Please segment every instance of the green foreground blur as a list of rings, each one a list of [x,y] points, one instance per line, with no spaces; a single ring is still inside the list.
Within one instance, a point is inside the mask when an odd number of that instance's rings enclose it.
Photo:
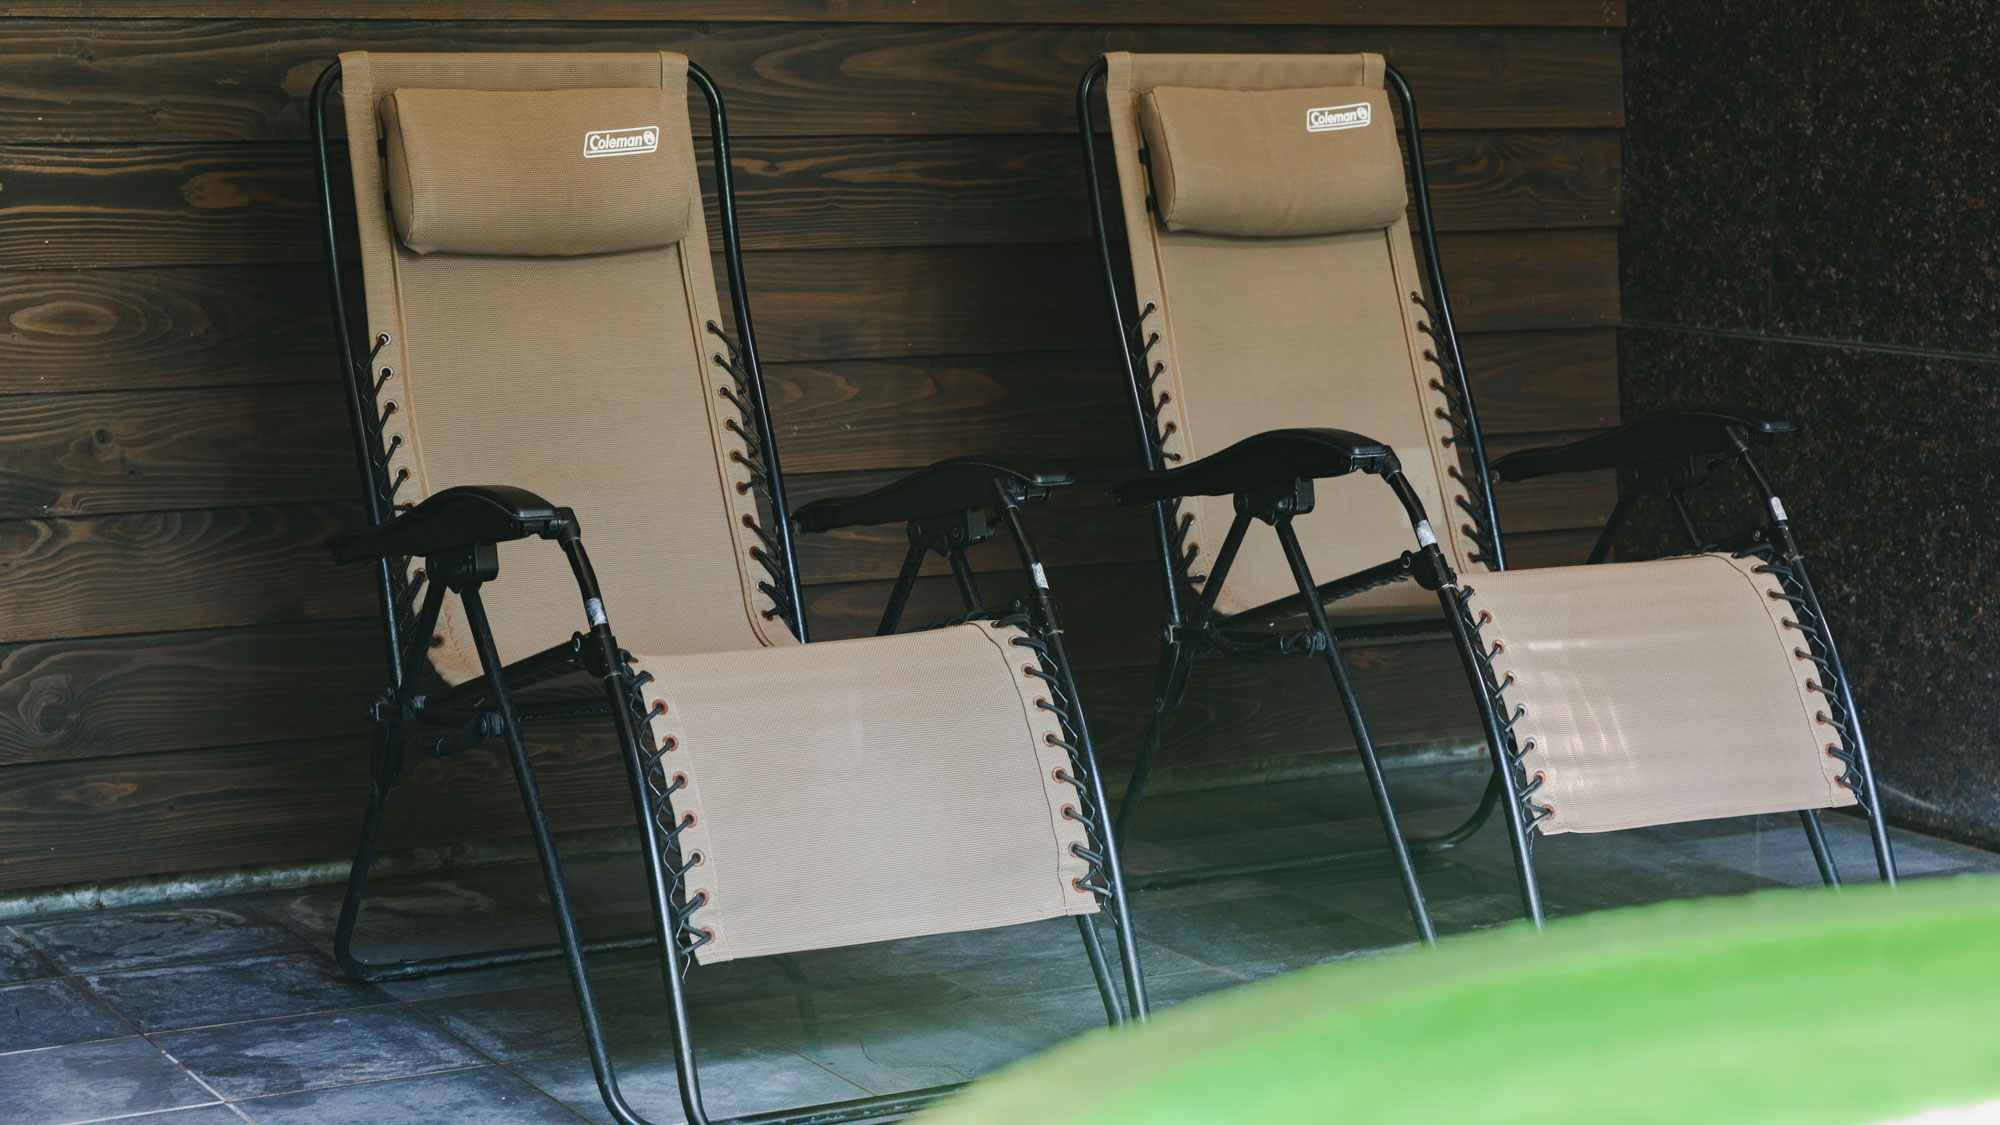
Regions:
[[[1003,1071],[922,1119],[929,1125],[1092,1125],[1538,1122],[1880,1122],[2000,1100],[2000,877],[1972,876],[1882,889],[1774,891],[1738,898],[1675,902],[1556,921],[1540,935],[1523,925],[1446,939],[1434,953],[1414,948],[1316,967],[1167,1010],[1144,1029],[1094,1033]]]

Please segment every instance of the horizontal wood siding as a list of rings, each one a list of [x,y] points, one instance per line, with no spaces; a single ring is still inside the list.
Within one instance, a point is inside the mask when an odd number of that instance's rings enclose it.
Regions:
[[[1077,76],[1103,50],[1384,51],[1419,94],[1442,247],[1484,416],[1500,452],[1615,422],[1622,4],[1575,0],[1250,0],[1244,3],[1029,0],[759,0],[556,4],[547,0],[458,0],[426,6],[428,21],[387,0],[33,0],[0,6],[0,886],[0,889],[342,853],[366,789],[369,700],[381,689],[381,645],[367,573],[331,565],[318,544],[359,519],[358,491],[331,345],[304,100],[314,78],[339,50],[680,49],[713,73],[728,100],[750,281],[785,460],[799,501],[869,487],[938,458],[989,449],[1060,460],[1099,480],[1130,465],[1132,436],[1089,241],[1072,101]],[[1109,757],[1127,756],[1145,709],[1160,608],[1146,519],[1083,487],[1034,512]],[[1173,761],[1225,761],[1347,745],[1349,736],[1309,667],[1203,668],[1168,751]],[[510,834],[520,827],[504,765],[485,750],[418,766],[398,795],[391,846]],[[903,549],[900,529],[875,527],[801,542],[808,608],[820,637],[868,633]],[[1444,738],[1469,732],[1471,708],[1410,686],[1457,675],[1449,650],[1421,641],[1358,651],[1382,739]],[[1613,495],[1601,476],[1526,485],[1503,497],[1512,551],[1535,563],[1579,560]],[[583,728],[537,734],[544,783],[562,828],[619,823],[625,807],[609,742]],[[957,611],[951,580],[933,565],[912,599],[911,621]],[[989,545],[973,561],[999,597],[1014,588],[1009,551]]]

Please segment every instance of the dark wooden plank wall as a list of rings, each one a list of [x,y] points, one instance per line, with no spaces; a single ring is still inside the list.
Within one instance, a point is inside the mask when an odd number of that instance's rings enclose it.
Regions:
[[[1247,2],[786,0],[568,5],[542,0],[429,4],[430,21],[379,0],[67,0],[0,6],[0,888],[331,855],[347,849],[366,783],[365,701],[380,687],[374,609],[364,573],[333,568],[316,545],[358,516],[357,493],[329,341],[305,133],[305,92],[338,49],[680,49],[710,69],[726,94],[736,135],[747,261],[788,466],[801,499],[866,485],[941,456],[997,447],[1069,460],[1088,450],[1124,458],[1130,439],[1089,251],[1070,101],[1076,77],[1102,50],[1385,51],[1421,96],[1445,253],[1490,429],[1502,449],[1613,422],[1622,4],[1587,0],[1251,0]],[[1077,492],[1036,515],[1085,662],[1098,726],[1117,753],[1141,718],[1158,603],[1143,521]],[[1300,668],[1204,671],[1176,740],[1185,758],[1245,756],[1342,745],[1348,738]],[[392,845],[512,833],[519,824],[504,766],[480,752],[415,767],[390,834]],[[887,528],[806,543],[802,559],[819,636],[866,632],[901,549]],[[1456,669],[1436,647],[1401,644],[1362,652],[1386,738],[1462,733],[1470,716],[1409,685]],[[1520,558],[1575,559],[1609,506],[1608,479],[1518,489],[1504,509]],[[544,782],[564,827],[617,823],[623,803],[604,739],[564,730],[541,736]],[[911,616],[951,611],[947,585],[933,578]],[[978,564],[1004,585],[1005,554],[985,552]]]

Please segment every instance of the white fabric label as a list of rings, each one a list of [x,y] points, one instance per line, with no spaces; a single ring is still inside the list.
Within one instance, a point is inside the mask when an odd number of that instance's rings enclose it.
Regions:
[[[1039,562],[1032,564],[1032,571],[1035,583],[1037,587],[1045,590],[1050,588],[1046,576],[1043,566]]]
[[[1368,102],[1313,108],[1308,110],[1307,126],[1308,132],[1337,131],[1365,127],[1371,123],[1372,107]]]
[[[651,153],[658,150],[659,132],[658,126],[642,126],[619,129],[586,132],[584,140],[583,155],[586,159],[615,156]]]
[[[1420,520],[1415,526],[1415,533],[1420,547],[1427,548],[1436,544],[1437,540],[1427,520]]]
[[[600,599],[593,597],[587,599],[585,605],[586,613],[590,624],[593,628],[607,624],[607,617]]]

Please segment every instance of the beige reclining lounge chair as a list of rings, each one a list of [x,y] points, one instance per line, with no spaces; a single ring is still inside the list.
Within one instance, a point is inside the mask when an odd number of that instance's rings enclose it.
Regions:
[[[1461,650],[1497,768],[1479,812],[1457,832],[1415,845],[1429,851],[1463,840],[1496,802],[1506,811],[1527,914],[1542,914],[1530,849],[1535,836],[1798,810],[1825,880],[1837,879],[1813,810],[1860,804],[1870,818],[1881,877],[1893,880],[1892,859],[1847,681],[1782,507],[1749,454],[1790,424],[1755,411],[1717,410],[1652,417],[1571,446],[1514,453],[1490,466],[1495,481],[1619,466],[1643,484],[1620,505],[1590,561],[1603,561],[1637,494],[1659,488],[1678,498],[1717,462],[1734,461],[1767,500],[1755,531],[1722,547],[1696,541],[1693,554],[1654,561],[1507,571],[1479,431],[1436,258],[1414,102],[1403,79],[1378,56],[1113,55],[1085,75],[1078,106],[1105,275],[1152,472],[1113,489],[1119,501],[1157,506],[1171,618],[1153,724],[1117,820],[1123,830],[1197,651],[1323,650],[1354,732],[1420,933],[1432,930],[1339,644],[1414,619],[1417,629],[1448,628]],[[1091,137],[1091,87],[1103,78],[1132,281],[1121,283]],[[1415,261],[1396,111],[1405,129],[1425,268]],[[1272,524],[1276,536],[1246,534],[1252,519]]]
[[[604,1044],[577,930],[520,728],[525,720],[607,714],[621,742],[647,861],[686,1119],[705,1121],[682,977],[693,964],[1075,916],[1112,1022],[1144,1014],[1144,997],[1088,733],[1045,580],[1024,607],[894,636],[907,580],[877,637],[810,644],[737,248],[723,109],[710,79],[678,54],[353,54],[343,55],[313,92],[336,325],[347,326],[324,114],[334,88],[343,93],[366,297],[366,348],[338,333],[372,528],[335,543],[338,556],[377,564],[393,673],[381,704],[373,790],[335,944],[348,972],[372,981],[556,955],[567,958],[599,1087],[618,1121],[643,1120],[621,1099]],[[561,936],[561,945],[376,966],[350,947],[383,810],[407,748],[447,755],[496,736],[504,740],[528,813]],[[864,497],[816,502],[794,515],[806,532],[859,523],[909,522],[915,563],[931,544],[960,564],[964,545],[1006,530],[1037,579],[1043,573],[1015,509],[1067,478],[961,458]],[[724,333],[689,116],[688,83],[706,94],[736,340]],[[907,1112],[946,1092],[936,1089],[758,1116],[758,1121],[837,1121]],[[1094,914],[1114,928],[1120,966],[1103,954]]]

